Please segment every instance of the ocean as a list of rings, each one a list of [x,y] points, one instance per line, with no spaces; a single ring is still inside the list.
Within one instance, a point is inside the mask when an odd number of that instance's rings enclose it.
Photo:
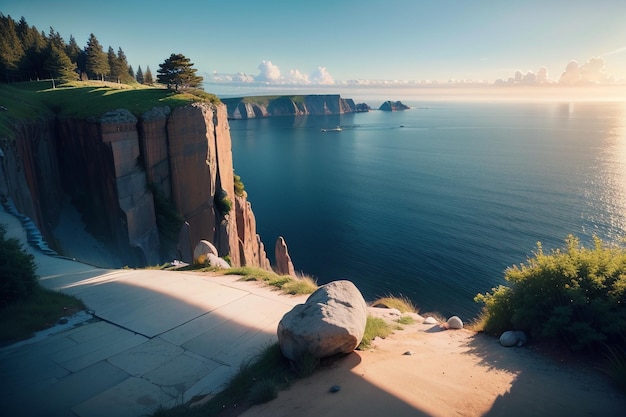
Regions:
[[[235,172],[241,176],[257,219],[257,229],[271,258],[277,236],[284,236],[296,270],[313,277],[321,284],[340,279],[352,280],[368,300],[387,295],[407,296],[424,312],[437,312],[445,316],[457,315],[467,322],[478,315],[481,307],[473,298],[505,282],[504,273],[507,267],[527,261],[541,241],[544,250],[562,247],[568,234],[576,235],[587,245],[595,235],[608,242],[617,242],[626,235],[626,102],[520,102],[424,101],[408,99],[411,110],[392,112],[375,111],[337,116],[284,117],[230,121]],[[382,100],[364,101],[377,109]],[[342,131],[322,131],[340,126]]]

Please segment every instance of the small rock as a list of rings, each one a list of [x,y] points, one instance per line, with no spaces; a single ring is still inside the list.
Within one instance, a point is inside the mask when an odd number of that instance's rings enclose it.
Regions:
[[[404,355],[410,356],[414,355],[414,352],[413,351],[407,351],[402,354]]]
[[[461,319],[457,316],[451,316],[447,321],[447,325],[449,329],[462,329],[463,327],[463,323]]]
[[[58,324],[63,325],[68,323],[68,319],[66,317],[62,317],[58,320]]]
[[[339,385],[333,385],[329,390],[330,393],[335,393],[341,390],[341,386]]]
[[[423,323],[426,324],[438,324],[438,322],[434,317],[430,316],[426,318]]]

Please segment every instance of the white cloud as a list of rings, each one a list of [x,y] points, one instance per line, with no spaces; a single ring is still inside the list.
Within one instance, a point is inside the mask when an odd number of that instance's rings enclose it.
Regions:
[[[580,67],[581,77],[581,82],[592,83],[596,83],[603,82],[607,81],[607,77],[605,71],[605,61],[601,58],[591,58],[588,62],[584,64]]]
[[[577,61],[570,61],[567,65],[559,80],[559,83],[566,84],[574,84],[580,82],[580,67]]]
[[[260,70],[260,74],[255,77],[256,81],[264,82],[268,82],[270,83],[279,81],[281,77],[280,75],[280,71],[279,67],[275,65],[270,61],[264,61],[259,64],[258,69]]]
[[[309,84],[310,82],[308,77],[306,74],[302,74],[299,70],[292,70],[294,69],[290,70],[289,74],[286,78],[286,82],[292,84]]]
[[[548,72],[546,67],[540,67],[537,73],[537,82],[542,83],[547,83],[548,81]]]
[[[310,76],[311,82],[315,84],[330,85],[334,84],[334,80],[330,73],[329,73],[325,67],[319,67],[313,71]]]
[[[597,57],[599,58],[592,58],[584,64],[580,66],[575,60],[568,63],[565,70],[561,76],[559,82],[565,84],[590,83],[601,83],[606,82],[609,80],[605,71],[605,63],[604,59]]]

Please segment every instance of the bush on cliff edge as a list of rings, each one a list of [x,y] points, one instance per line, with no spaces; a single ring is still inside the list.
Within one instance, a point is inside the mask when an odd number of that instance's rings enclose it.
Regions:
[[[481,320],[484,331],[498,335],[504,331],[513,329],[526,331],[537,341],[561,344],[576,351],[592,352],[605,345],[618,346],[623,350],[626,342],[626,247],[605,245],[599,238],[594,238],[594,248],[584,248],[577,237],[569,236],[566,240],[566,248],[554,250],[545,255],[539,242],[535,256],[524,263],[508,268],[505,272],[505,279],[512,285],[495,287],[490,293],[478,294],[475,300],[484,304]]]
[[[0,225],[0,309],[18,300],[23,299],[32,294],[34,289],[37,284],[36,266],[33,255],[24,252],[20,243],[17,239],[13,238],[6,239],[6,225]]]

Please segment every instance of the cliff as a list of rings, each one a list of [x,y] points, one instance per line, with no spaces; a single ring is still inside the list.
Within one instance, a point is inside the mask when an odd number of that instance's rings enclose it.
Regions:
[[[228,112],[228,118],[233,119],[245,119],[262,117],[281,116],[326,115],[335,115],[354,112],[358,111],[357,107],[352,99],[345,99],[340,97],[340,95],[304,95],[302,96],[263,96],[239,98],[223,99],[222,101],[226,104]]]
[[[86,119],[52,117],[18,124],[14,137],[2,139],[0,157],[0,194],[3,201],[12,200],[18,212],[31,218],[48,241],[54,243],[51,231],[59,216],[65,195],[69,195],[90,232],[118,254],[125,263],[134,266],[151,265],[176,258],[191,263],[194,246],[201,240],[213,241],[221,256],[229,255],[233,267],[247,265],[271,269],[261,239],[256,233],[256,225],[251,206],[245,196],[235,196],[231,142],[225,104],[194,103],[171,111],[169,107],[157,107],[137,117],[125,109],[108,112],[98,117]],[[166,239],[177,239],[171,246],[176,253],[162,249],[168,246]],[[171,213],[163,209],[164,204],[172,208]]]

